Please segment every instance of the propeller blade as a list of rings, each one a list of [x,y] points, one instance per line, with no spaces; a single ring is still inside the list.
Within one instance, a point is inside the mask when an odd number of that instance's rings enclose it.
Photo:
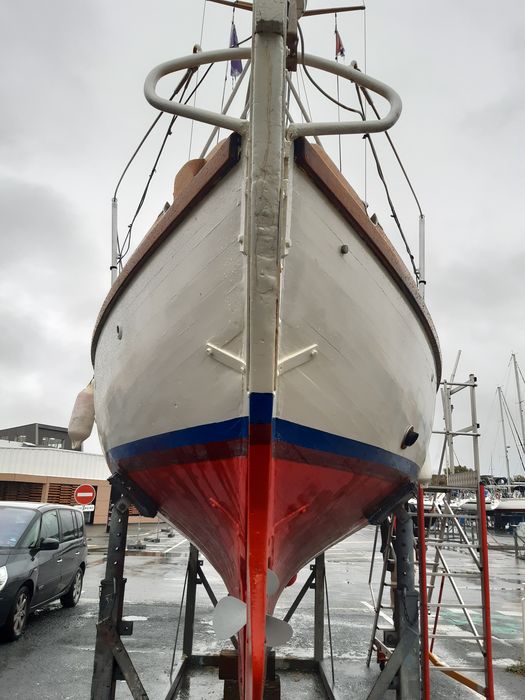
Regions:
[[[266,618],[266,644],[270,647],[279,646],[287,643],[291,638],[293,634],[293,630],[290,624],[278,618],[267,615]]]
[[[275,572],[268,568],[267,573],[267,596],[270,597],[276,593],[279,587],[279,580]]]
[[[239,599],[232,596],[226,596],[219,601],[213,611],[213,627],[219,639],[227,639],[235,634],[245,625],[247,620],[246,603]]]

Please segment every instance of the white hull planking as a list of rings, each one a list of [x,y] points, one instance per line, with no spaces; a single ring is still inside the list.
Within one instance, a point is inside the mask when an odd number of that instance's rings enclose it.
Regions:
[[[238,239],[241,226],[241,169],[237,167],[223,179],[191,213],[138,272],[114,305],[102,329],[95,354],[95,415],[102,444],[105,450],[139,439],[179,429],[225,420],[247,414],[243,375],[215,361],[205,352],[208,341],[237,355],[245,355],[246,258],[240,251]],[[116,326],[122,327],[122,340],[117,339]]]
[[[316,343],[318,354],[308,362],[283,374],[277,381],[276,415],[280,418],[379,447],[423,465],[431,432],[436,388],[435,364],[430,344],[419,319],[389,275],[349,225],[303,172],[295,168],[289,252],[283,263],[279,342],[279,359]],[[246,299],[247,259],[237,241],[241,232],[242,172],[240,164],[200,203],[134,277],[112,309],[101,332],[96,349],[95,409],[100,437],[105,450],[139,439],[175,430],[247,415],[245,376],[210,357],[205,351],[208,342],[246,359]],[[411,424],[421,436],[414,446],[402,451],[400,446],[404,433]],[[340,245],[349,245],[349,254],[341,256]],[[122,339],[117,338],[117,324],[122,330]]]
[[[423,466],[432,429],[436,388],[436,369],[431,347],[423,328],[409,304],[389,275],[348,223],[302,171],[295,169],[294,181],[290,253],[285,259],[281,308],[280,355],[285,356],[312,344],[319,344],[318,354],[308,363],[283,375],[279,381],[277,413],[279,417],[373,445],[403,456]],[[406,429],[412,424],[420,436],[413,447],[401,450],[400,445]],[[350,248],[348,254],[342,255],[339,250],[344,243]]]

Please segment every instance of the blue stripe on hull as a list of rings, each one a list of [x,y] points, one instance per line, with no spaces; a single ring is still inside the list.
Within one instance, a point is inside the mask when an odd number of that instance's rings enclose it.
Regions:
[[[345,457],[383,465],[393,468],[411,478],[416,478],[419,471],[417,464],[408,459],[378,447],[347,438],[297,424],[283,419],[275,419],[273,434],[274,440],[309,449],[333,454]]]
[[[166,433],[134,441],[111,449],[108,454],[109,459],[114,463],[143,456],[147,469],[148,456],[162,452],[172,452],[175,462],[177,449],[203,446],[203,458],[207,458],[206,445],[218,446],[236,442],[235,454],[246,453],[250,424],[262,427],[269,424],[269,419],[273,398],[271,394],[257,394],[250,397],[250,418],[242,417]],[[420,468],[413,461],[378,447],[316,429],[304,426],[283,419],[275,418],[271,420],[272,430],[271,440],[282,447],[288,445],[293,448],[294,461],[310,462],[312,458],[305,453],[301,454],[301,449],[340,457],[344,460],[356,460],[385,467],[411,479],[416,479]],[[239,440],[246,441],[246,448],[240,449]]]
[[[137,440],[111,449],[108,454],[112,460],[125,459],[152,452],[160,452],[195,445],[205,445],[209,443],[223,443],[248,437],[248,427],[249,423],[247,417],[240,417],[224,421],[187,428]]]

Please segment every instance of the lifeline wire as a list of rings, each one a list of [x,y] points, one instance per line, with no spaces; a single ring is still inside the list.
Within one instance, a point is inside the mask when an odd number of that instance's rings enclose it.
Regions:
[[[384,131],[385,135],[390,145],[400,167],[410,189],[419,210],[420,216],[423,216],[423,212],[420,203],[410,180],[397,151],[389,134],[388,131]],[[360,90],[364,95],[368,103],[372,108],[376,116],[379,120],[380,116],[370,95],[366,88],[361,87]],[[356,69],[359,70],[359,69],[356,65]]]
[[[120,185],[131,164],[140,150],[142,146],[164,113],[160,112],[151,125],[129,160],[126,165],[118,181],[113,195],[113,199],[116,199]],[[171,102],[174,98],[190,79],[195,69],[188,69],[185,75],[174,90],[169,98]]]
[[[159,161],[168,138],[172,134],[171,129],[178,115],[174,115],[171,120],[167,131],[163,140],[158,154],[156,158],[151,172],[149,176],[138,206],[131,222],[128,226],[128,231],[121,248],[119,242],[119,265],[122,270],[122,261],[129,251],[131,240],[131,234],[134,223],[143,205],[153,177],[156,171],[156,167]],[[210,64],[204,74],[186,100],[183,104],[188,104],[194,94],[200,86],[207,76],[214,64]],[[186,83],[180,102],[184,95],[188,85]]]
[[[379,177],[384,187],[386,196],[391,210],[391,214],[397,226],[404,244],[411,263],[416,280],[419,279],[419,271],[418,271],[414,261],[415,259],[404,233],[392,200],[390,194],[381,166],[375,146],[370,134],[365,134],[364,138],[368,140],[376,166]],[[355,85],[359,101],[362,109],[361,114],[362,119],[365,120],[364,109],[359,86]]]
[[[199,46],[202,47],[204,30],[206,10],[207,4],[207,0],[204,0],[203,4],[203,8],[201,26],[200,38],[199,42]],[[192,119],[191,121],[190,138],[189,143],[188,160],[192,159],[191,158],[191,153],[193,137],[194,127],[194,122]],[[198,83],[199,70],[197,67],[196,76],[196,80]],[[195,108],[196,102],[196,94],[195,92],[193,105]]]
[[[389,191],[379,160],[374,144],[369,134],[365,134],[364,138],[368,140],[375,161],[378,174],[383,184],[392,215],[399,231],[407,252],[416,280],[419,280],[419,272],[415,264],[415,258],[411,250],[402,228]],[[355,85],[361,109],[352,108],[334,98],[324,91],[312,77],[306,67],[304,60],[304,39],[301,27],[298,24],[298,29],[301,45],[301,62],[304,70],[311,83],[328,99],[344,109],[359,115],[363,121],[365,120],[364,107],[361,97],[359,87]],[[407,175],[400,161],[399,156],[397,156],[399,162],[416,200],[421,215],[422,215],[421,208]],[[389,141],[393,147],[391,140],[387,132],[385,132]],[[370,100],[366,95],[366,91],[363,91],[368,102]],[[394,148],[394,152],[397,154]]]

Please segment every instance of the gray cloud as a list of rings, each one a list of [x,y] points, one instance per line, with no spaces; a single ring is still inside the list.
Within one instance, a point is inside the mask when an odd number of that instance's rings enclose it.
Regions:
[[[77,391],[90,379],[89,348],[92,325],[108,284],[109,232],[109,201],[122,166],[156,114],[142,97],[142,82],[152,66],[176,55],[186,54],[200,37],[203,3],[126,0],[74,3],[64,0],[42,3],[20,0],[0,5],[0,60],[5,68],[0,77],[0,362],[1,380],[0,425],[35,420],[66,423]],[[488,0],[443,1],[438,5],[412,0],[402,3],[368,1],[368,71],[399,90],[405,109],[392,134],[423,204],[428,226],[427,299],[441,337],[446,375],[450,372],[458,347],[464,351],[458,375],[474,370],[480,379],[479,406],[484,464],[489,464],[497,418],[492,407],[495,386],[504,380],[511,350],[525,363],[525,331],[522,324],[525,247],[519,213],[525,172],[522,133],[525,111],[522,77],[524,58],[525,6],[521,0],[508,0],[503,11]],[[136,230],[135,244],[168,198],[174,172],[188,156],[189,125],[179,122]],[[121,230],[127,225],[161,137],[157,133],[120,194]],[[391,156],[378,136],[378,142],[394,197],[411,242],[417,247],[417,211],[398,179]],[[205,48],[226,46],[232,11],[208,3],[202,43]],[[303,22],[308,51],[328,56],[333,54],[333,16]],[[337,19],[348,57],[364,65],[362,16],[350,12]],[[363,144],[348,140],[343,141],[345,173],[364,197]],[[396,244],[400,243],[370,162],[366,197]],[[202,95],[220,101],[225,79],[222,68],[211,74]],[[338,114],[309,88],[309,100],[315,117],[336,119]],[[249,13],[235,13],[239,37],[250,33]],[[337,140],[325,139],[326,148],[337,159]],[[340,86],[345,99],[353,99],[352,87]],[[198,147],[203,131],[195,130],[193,151]],[[324,86],[333,94],[336,84],[328,79]]]

